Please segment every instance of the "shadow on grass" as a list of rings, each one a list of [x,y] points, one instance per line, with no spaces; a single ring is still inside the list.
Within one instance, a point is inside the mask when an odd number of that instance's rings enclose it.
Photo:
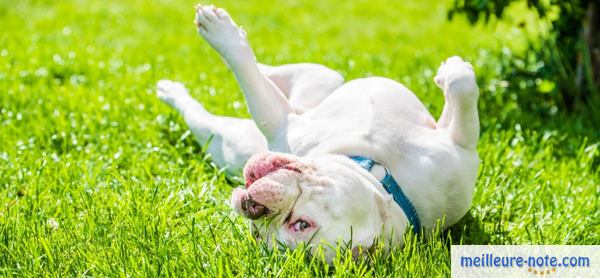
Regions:
[[[472,212],[468,212],[459,222],[445,230],[442,234],[442,238],[448,238],[453,239],[448,241],[449,245],[455,244],[468,245],[482,245],[493,244],[492,235],[485,231],[483,226],[483,222],[479,219],[473,216]]]

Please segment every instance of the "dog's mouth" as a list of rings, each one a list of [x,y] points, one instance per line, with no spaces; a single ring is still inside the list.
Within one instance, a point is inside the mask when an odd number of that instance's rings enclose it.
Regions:
[[[248,188],[255,182],[268,175],[272,173],[282,169],[298,173],[302,173],[302,172],[296,161],[290,157],[282,155],[276,154],[267,154],[263,155],[260,155],[251,159],[246,166],[244,170],[244,174],[246,182],[245,187]]]

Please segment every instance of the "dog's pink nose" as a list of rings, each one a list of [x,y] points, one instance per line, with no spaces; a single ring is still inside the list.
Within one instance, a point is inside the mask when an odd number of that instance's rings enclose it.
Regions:
[[[242,200],[241,204],[241,208],[245,216],[250,219],[253,220],[259,219],[261,217],[269,213],[269,209],[265,206],[249,198],[246,198]]]

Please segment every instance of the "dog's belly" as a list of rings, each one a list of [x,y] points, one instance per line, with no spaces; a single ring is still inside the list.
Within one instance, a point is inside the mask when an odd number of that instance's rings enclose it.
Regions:
[[[363,154],[378,157],[380,152],[401,152],[407,140],[420,134],[430,132],[435,121],[423,105],[413,93],[402,85],[392,80],[378,77],[373,77],[362,79],[354,80],[345,84],[334,92],[317,107],[301,115],[291,115],[288,120],[288,127],[271,149],[301,156],[312,154],[325,153]]]
[[[414,199],[414,204],[418,211],[423,212],[420,216],[424,226],[433,226],[440,217],[446,216],[446,225],[452,224],[462,216],[469,206],[478,165],[478,158],[476,152],[464,150],[456,145],[444,130],[435,130],[435,121],[423,105],[413,93],[397,82],[383,78],[366,78],[350,82],[339,88],[316,108],[301,115],[294,115],[289,118],[288,127],[272,150],[289,153],[299,156],[317,156],[322,154],[362,155],[372,158],[388,167],[409,198]]]

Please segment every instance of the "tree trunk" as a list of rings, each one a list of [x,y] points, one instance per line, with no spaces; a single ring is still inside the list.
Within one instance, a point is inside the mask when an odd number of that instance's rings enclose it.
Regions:
[[[584,23],[584,37],[589,55],[589,65],[583,65],[589,67],[587,76],[593,88],[591,93],[597,94],[600,90],[600,3],[595,3],[598,1],[590,1],[587,8],[586,17]]]

